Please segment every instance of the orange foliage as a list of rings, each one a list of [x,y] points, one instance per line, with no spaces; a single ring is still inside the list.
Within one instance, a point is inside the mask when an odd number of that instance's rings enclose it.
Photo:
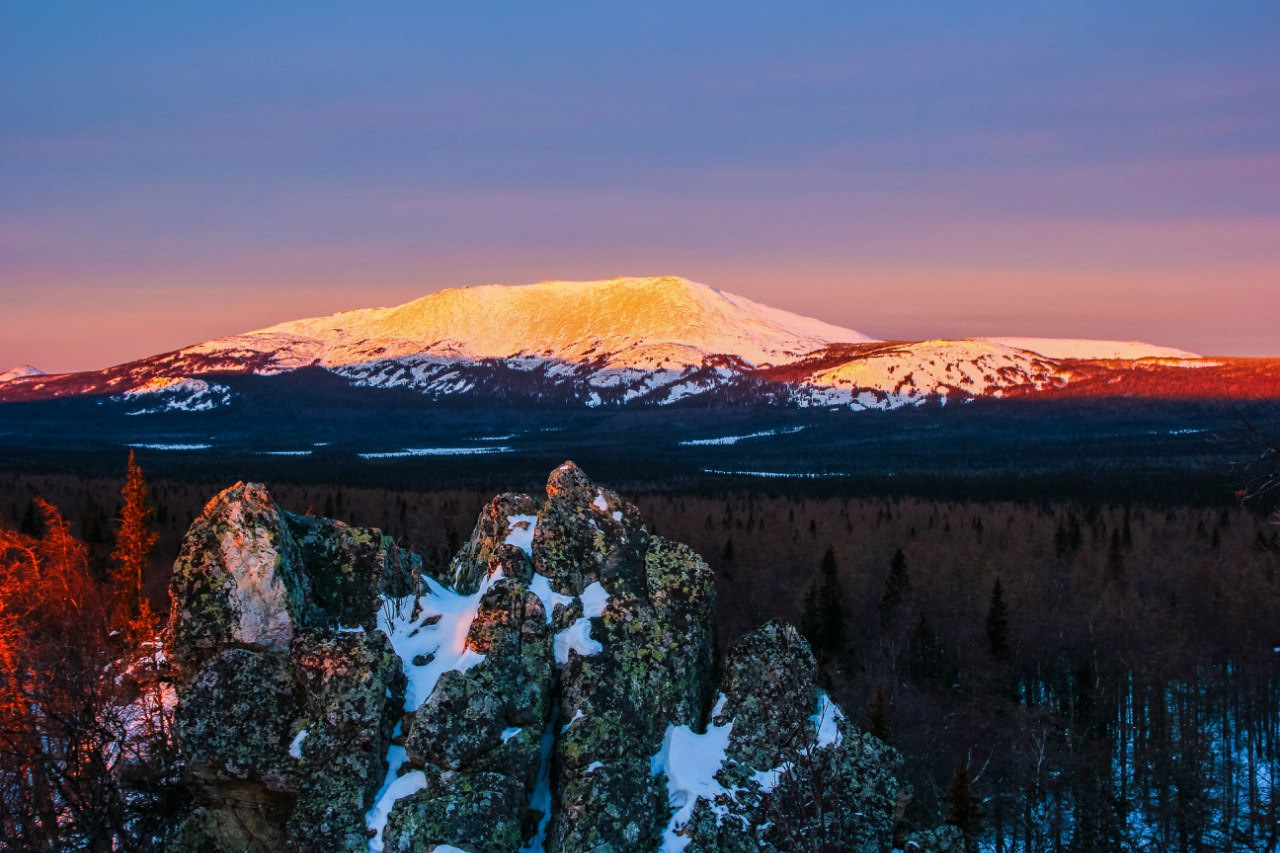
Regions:
[[[34,681],[41,679],[44,662],[61,660],[65,646],[88,636],[105,637],[108,626],[103,598],[89,571],[87,547],[73,536],[66,521],[53,505],[37,497],[35,502],[43,517],[44,533],[38,540],[9,529],[0,528],[0,706],[9,713],[21,709]]]
[[[118,598],[117,622],[133,636],[151,636],[155,634],[156,620],[143,593],[143,570],[158,538],[150,524],[153,509],[149,496],[149,491],[135,458],[134,452],[130,451],[126,482],[121,491],[123,501],[116,547],[111,556],[117,565],[113,574]]]

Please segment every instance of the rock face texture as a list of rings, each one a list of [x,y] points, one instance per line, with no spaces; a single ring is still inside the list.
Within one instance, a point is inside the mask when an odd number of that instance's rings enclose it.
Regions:
[[[499,495],[484,508],[472,536],[449,565],[434,573],[379,532],[281,511],[261,485],[238,485],[216,496],[191,528],[175,568],[166,652],[177,674],[175,726],[196,806],[170,844],[177,851],[602,851],[789,851],[825,838],[833,850],[888,850],[900,801],[896,752],[853,727],[815,684],[814,655],[794,627],[773,622],[742,638],[714,668],[714,577],[704,561],[687,547],[650,534],[635,508],[567,462],[551,473],[544,497]]]
[[[178,697],[174,723],[197,808],[177,832],[171,849],[192,851],[269,850],[366,850],[365,810],[383,780],[386,751],[402,710],[405,676],[387,636],[373,629],[382,595],[402,595],[414,587],[422,561],[376,531],[349,527],[336,521],[295,516],[280,509],[262,486],[238,484],[215,497],[189,530],[175,568],[171,588],[172,606],[164,650],[176,673]]]

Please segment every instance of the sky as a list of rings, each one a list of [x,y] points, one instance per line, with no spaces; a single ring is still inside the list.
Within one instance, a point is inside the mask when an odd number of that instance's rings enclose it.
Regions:
[[[1280,3],[1187,3],[765,3],[725,3],[0,3],[0,369],[26,362],[51,372],[99,368],[219,336],[344,309],[401,303],[447,286],[675,274],[885,339],[1020,335],[1138,339],[1215,355],[1280,355]]]

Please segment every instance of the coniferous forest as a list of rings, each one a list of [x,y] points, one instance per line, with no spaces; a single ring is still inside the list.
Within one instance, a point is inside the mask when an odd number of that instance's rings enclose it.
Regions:
[[[1204,507],[1100,502],[984,503],[912,498],[851,498],[762,491],[721,494],[632,494],[655,532],[693,545],[718,572],[718,633],[731,637],[773,616],[797,623],[814,647],[826,686],[862,727],[900,749],[912,791],[903,826],[929,827],[944,821],[960,826],[974,850],[1272,850],[1280,841],[1280,530],[1271,514],[1252,505]],[[186,527],[219,484],[156,480],[143,495],[123,475],[118,479],[8,474],[0,477],[0,525],[4,530],[4,649],[41,649],[57,695],[39,697],[51,708],[62,702],[56,730],[34,733],[63,745],[48,754],[96,756],[94,739],[110,738],[99,713],[106,700],[86,694],[87,675],[110,662],[122,637],[146,634],[145,622],[167,613],[167,575]],[[433,562],[444,563],[467,537],[487,494],[463,491],[380,490],[280,483],[271,488],[285,508],[380,527]],[[77,831],[110,835],[128,849],[128,802],[96,783],[108,768],[89,765],[79,778],[65,778],[23,735],[22,719],[7,715],[3,773],[44,773],[42,785],[22,786],[32,801],[4,803],[3,825],[31,827],[42,797],[75,791]],[[146,807],[155,820],[183,804],[163,785]],[[149,554],[138,577],[138,551]]]

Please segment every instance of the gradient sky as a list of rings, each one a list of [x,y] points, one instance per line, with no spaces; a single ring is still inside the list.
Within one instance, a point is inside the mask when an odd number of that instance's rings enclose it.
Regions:
[[[409,300],[449,285],[674,273],[882,338],[1009,334],[1140,339],[1215,354],[1280,354],[1280,3],[734,3],[5,3],[0,6],[0,369],[25,361],[48,370],[90,369],[289,319]]]

